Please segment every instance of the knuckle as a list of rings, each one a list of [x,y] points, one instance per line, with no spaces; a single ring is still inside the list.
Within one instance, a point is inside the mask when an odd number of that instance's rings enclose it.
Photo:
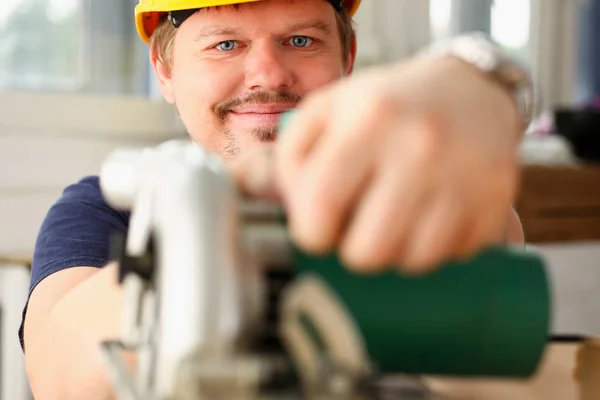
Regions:
[[[322,175],[320,179],[319,178],[315,179],[306,186],[304,196],[302,196],[305,204],[311,204],[312,212],[311,211],[312,216],[326,216],[331,217],[335,216],[340,209],[342,200],[335,184],[329,183],[329,179]]]
[[[373,231],[369,227],[355,221],[349,226],[348,231],[343,237],[342,242],[339,247],[339,252],[342,260],[348,264],[350,268],[367,271],[383,267],[382,254],[378,245],[379,240],[374,239],[373,235],[369,234]],[[380,235],[375,235],[376,238]]]
[[[380,264],[376,262],[374,253],[369,249],[365,249],[361,251],[357,251],[357,247],[353,246],[342,246],[339,251],[340,259],[345,266],[357,272],[369,272],[381,268]]]
[[[419,129],[415,132],[411,133],[414,137],[412,141],[410,150],[413,156],[416,161],[428,163],[433,161],[438,158],[443,147],[440,137],[435,131],[427,126],[423,127],[425,128]]]
[[[336,238],[336,233],[338,229],[339,211],[340,209],[339,202],[333,191],[325,185],[318,183],[314,183],[300,192],[293,201],[296,206],[292,208],[294,228],[294,237],[298,245],[308,251],[322,253],[330,250]]]
[[[368,103],[367,103],[371,110],[380,112],[385,113],[393,111],[396,107],[397,103],[391,94],[381,91],[374,91],[367,97]]]
[[[348,268],[355,271],[363,271],[365,268],[361,255],[356,253],[352,248],[344,247],[339,250],[339,256],[342,263]]]
[[[322,226],[318,224],[314,224],[312,220],[307,219],[302,216],[298,219],[302,221],[299,224],[297,219],[291,223],[291,233],[293,238],[294,244],[306,252],[316,254],[320,254],[328,251],[328,244],[324,234]]]
[[[367,119],[370,123],[377,122],[384,118],[395,116],[395,112],[397,108],[397,102],[393,99],[391,95],[377,91],[372,91],[372,92],[365,94],[361,102],[361,119]]]

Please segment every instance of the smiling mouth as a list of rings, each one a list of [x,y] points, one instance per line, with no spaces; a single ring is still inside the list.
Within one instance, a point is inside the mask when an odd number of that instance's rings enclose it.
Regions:
[[[239,115],[250,114],[255,114],[276,115],[280,114],[295,108],[296,104],[259,104],[255,105],[250,105],[231,109],[230,112],[231,113]]]
[[[251,125],[273,125],[278,124],[282,114],[294,108],[297,105],[287,104],[261,104],[259,105],[251,105],[235,108],[229,111],[230,115],[243,123]]]

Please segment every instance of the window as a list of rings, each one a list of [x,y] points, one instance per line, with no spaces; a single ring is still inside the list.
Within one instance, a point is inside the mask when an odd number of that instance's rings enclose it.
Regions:
[[[509,52],[524,61],[529,61],[529,50],[531,18],[531,0],[430,0],[430,9],[431,31],[432,39],[437,40],[458,33],[475,30],[480,30],[489,34]]]
[[[1,0],[0,17],[0,89],[7,89],[81,92],[126,95],[148,95],[149,89],[147,50],[136,34],[133,19],[133,10],[136,0]]]
[[[504,47],[508,52],[524,61],[528,61],[529,57],[529,51],[531,16],[531,0],[494,0],[491,11],[491,36]]]
[[[82,59],[82,6],[78,0],[3,0],[3,5],[0,9],[0,88],[47,89],[74,89],[80,86],[83,78]]]
[[[452,0],[430,0],[431,39],[434,40],[438,40],[451,35],[452,5]]]

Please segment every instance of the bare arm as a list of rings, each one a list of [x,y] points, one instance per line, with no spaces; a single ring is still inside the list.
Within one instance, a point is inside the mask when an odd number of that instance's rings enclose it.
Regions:
[[[120,337],[120,322],[123,294],[117,282],[117,265],[112,264],[102,269],[87,267],[70,268],[52,275],[41,282],[34,290],[29,303],[24,332],[25,356],[27,370],[34,396],[38,400],[68,400],[72,399],[107,400],[113,397],[99,349],[99,344],[102,340]],[[133,364],[133,358],[128,361]]]

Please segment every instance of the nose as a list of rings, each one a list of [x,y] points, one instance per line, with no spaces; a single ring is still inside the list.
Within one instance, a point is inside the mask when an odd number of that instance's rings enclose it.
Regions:
[[[272,42],[267,42],[259,43],[255,42],[247,53],[245,61],[245,83],[247,88],[251,90],[256,90],[275,91],[290,88],[294,83],[294,74],[289,63],[284,54],[284,50]]]

